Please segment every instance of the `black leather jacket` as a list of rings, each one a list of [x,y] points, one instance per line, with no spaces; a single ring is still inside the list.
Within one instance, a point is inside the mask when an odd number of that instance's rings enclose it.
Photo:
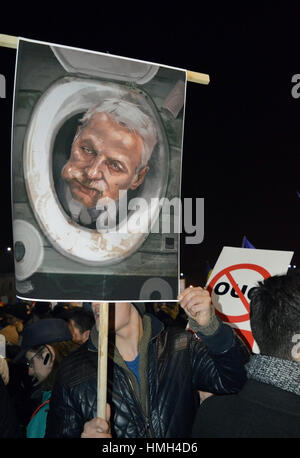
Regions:
[[[136,378],[126,366],[115,347],[110,349],[110,356],[108,366],[108,401],[111,405],[111,424],[113,437],[127,438],[148,437],[164,438],[189,437],[194,418],[199,402],[197,390],[209,391],[216,394],[231,393],[238,391],[246,381],[245,362],[245,351],[229,326],[223,324],[217,332],[218,336],[207,337],[206,345],[188,332],[174,327],[164,328],[162,322],[147,314],[144,318],[144,335],[139,350],[141,356],[140,365],[141,386],[139,390]],[[90,342],[83,345],[61,363],[56,383],[53,390],[47,422],[46,437],[80,437],[85,422],[96,416],[97,394],[97,352]],[[218,339],[219,352],[214,347]]]

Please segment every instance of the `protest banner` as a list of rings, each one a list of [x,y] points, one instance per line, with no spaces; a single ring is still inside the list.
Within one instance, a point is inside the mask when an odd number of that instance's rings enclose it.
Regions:
[[[181,170],[186,81],[186,70],[97,52],[19,38],[17,57],[14,99],[12,153],[12,210],[16,284],[17,297],[26,300],[72,301],[150,301],[149,280],[156,279],[164,282],[162,301],[176,300],[178,294],[180,221],[181,216],[171,203],[180,199]],[[119,136],[119,144],[115,145],[116,131]],[[154,290],[162,290],[159,283]]]
[[[12,149],[12,202],[14,253],[17,297],[24,300],[69,301],[100,301],[100,322],[98,348],[98,392],[97,415],[106,418],[107,343],[109,302],[151,300],[148,283],[156,279],[162,283],[153,287],[154,292],[163,288],[161,300],[168,301],[177,299],[179,283],[179,234],[173,227],[180,227],[180,212],[163,214],[161,200],[170,202],[180,197],[180,188],[186,79],[208,85],[208,75],[86,50],[0,35],[0,46],[18,47],[14,99]],[[124,140],[116,154],[116,134],[113,155],[108,150],[112,143],[112,126]],[[102,132],[102,137],[87,138],[87,128]],[[157,228],[164,227],[163,217],[174,224],[169,233]],[[101,168],[102,182],[98,181],[100,159],[107,170],[106,175]],[[102,141],[106,149],[100,152],[99,145]],[[120,107],[121,111],[116,118],[115,112]],[[84,169],[79,164],[85,161]]]

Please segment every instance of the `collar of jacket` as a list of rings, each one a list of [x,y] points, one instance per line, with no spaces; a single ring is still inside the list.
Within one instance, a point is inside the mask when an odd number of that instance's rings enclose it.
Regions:
[[[246,366],[248,378],[256,380],[262,383],[269,384],[281,389],[291,392],[297,395],[300,395],[299,379],[300,379],[300,366],[299,362],[295,361],[282,359],[266,355],[259,354],[255,354],[251,356],[250,362]]]

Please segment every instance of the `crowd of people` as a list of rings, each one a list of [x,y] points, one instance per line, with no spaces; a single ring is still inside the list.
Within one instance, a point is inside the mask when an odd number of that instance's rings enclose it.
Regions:
[[[7,304],[0,308],[0,334],[6,338],[6,355],[0,358],[0,437],[57,438],[148,438],[300,437],[300,271],[294,269],[285,275],[278,275],[262,280],[250,293],[250,319],[251,329],[260,352],[252,354],[230,325],[224,324],[216,314],[208,290],[200,287],[187,288],[179,295],[177,303],[110,303],[107,393],[107,418],[97,417],[97,377],[99,317],[99,303],[61,303],[54,305],[47,302]]]
[[[0,309],[0,338],[5,339],[4,355],[0,355],[0,373],[1,407],[0,424],[0,437],[44,437],[50,397],[56,371],[61,360],[89,339],[89,335],[94,323],[94,317],[89,304],[73,303],[61,303],[53,305],[49,302],[29,302],[19,301],[18,303],[3,305]]]

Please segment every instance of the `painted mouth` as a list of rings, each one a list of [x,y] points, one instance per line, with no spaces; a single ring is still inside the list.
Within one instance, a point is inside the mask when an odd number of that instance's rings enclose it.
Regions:
[[[103,191],[88,187],[76,180],[76,184],[80,191],[88,196],[93,198],[98,197],[98,198],[102,197]]]

